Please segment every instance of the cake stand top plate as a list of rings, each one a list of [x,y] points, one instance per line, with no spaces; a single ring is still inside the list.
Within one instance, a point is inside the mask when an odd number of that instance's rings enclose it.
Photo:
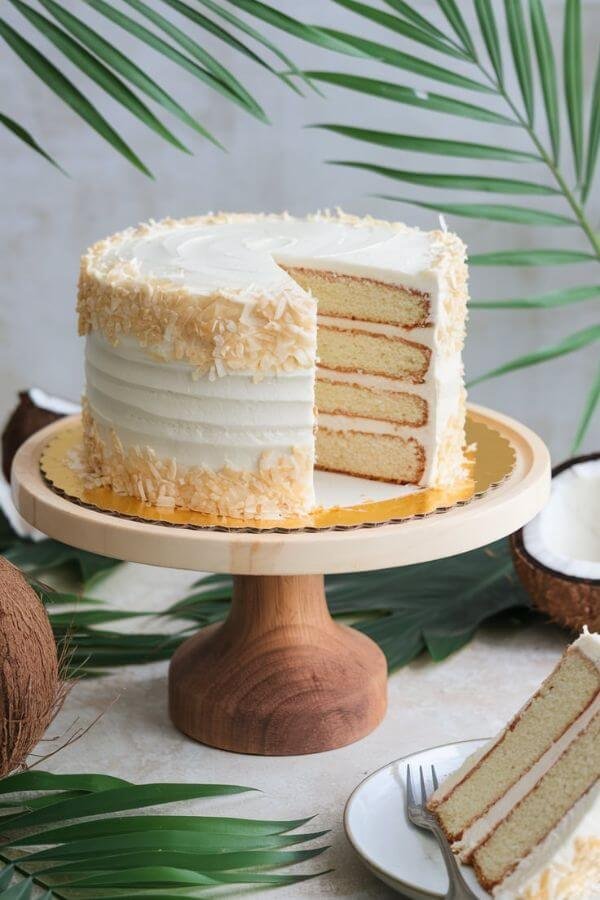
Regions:
[[[544,444],[530,429],[508,417],[482,407],[470,405],[470,414],[506,436],[515,451],[516,463],[507,481],[464,506],[457,506],[438,515],[412,519],[395,524],[336,531],[265,533],[185,529],[158,523],[138,521],[87,508],[57,494],[46,482],[40,470],[40,456],[48,442],[68,421],[61,420],[33,435],[19,450],[14,460],[11,479],[15,504],[23,518],[48,536],[82,549],[133,562],[216,573],[267,575],[312,574],[361,571],[419,563],[468,551],[510,534],[536,515],[547,500],[550,481],[550,456]]]

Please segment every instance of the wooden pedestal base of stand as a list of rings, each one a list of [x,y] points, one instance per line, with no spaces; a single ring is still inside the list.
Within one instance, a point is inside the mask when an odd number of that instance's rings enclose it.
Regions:
[[[387,672],[385,657],[375,643],[359,632],[333,622],[325,601],[323,576],[235,576],[231,613],[223,625],[209,626],[183,644],[172,659],[169,678],[170,714],[175,725],[184,733],[205,744],[236,752],[269,755],[294,755],[324,751],[350,744],[372,731],[386,714]]]

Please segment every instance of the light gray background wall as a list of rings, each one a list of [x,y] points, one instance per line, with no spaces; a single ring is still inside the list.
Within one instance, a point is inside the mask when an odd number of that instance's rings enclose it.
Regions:
[[[77,399],[82,386],[82,341],[77,338],[74,308],[79,255],[88,244],[112,232],[150,217],[179,216],[210,210],[288,210],[295,214],[338,205],[349,211],[401,219],[425,227],[437,227],[437,214],[368,196],[378,191],[417,197],[417,190],[371,175],[325,165],[324,159],[369,160],[426,171],[456,171],[549,179],[547,173],[532,166],[482,163],[382,150],[304,127],[315,122],[346,123],[410,133],[530,147],[517,131],[421,111],[327,87],[327,98],[299,98],[256,65],[199,32],[191,32],[217,53],[264,105],[274,124],[265,127],[93,13],[85,12],[88,21],[99,26],[224,142],[229,152],[221,152],[172,119],[167,123],[195,152],[190,158],[169,147],[79,75],[76,80],[156,174],[154,182],[137,173],[30,73],[5,45],[0,46],[0,93],[3,111],[22,122],[71,174],[67,179],[5,132],[0,133],[1,250],[0,309],[0,417],[12,407],[16,389],[37,384],[57,394]],[[523,419],[548,441],[556,461],[566,455],[598,360],[598,347],[477,386],[471,398]],[[471,378],[510,358],[555,341],[598,320],[598,300],[554,311],[472,312],[466,353],[467,373]],[[580,265],[545,269],[473,269],[470,290],[474,298],[525,296],[568,285],[598,282],[597,268]],[[529,247],[587,247],[578,229],[535,229],[448,217],[449,226],[463,236],[472,252]],[[327,0],[276,0],[276,6],[306,20],[348,29],[454,67],[454,61],[405,43]],[[453,89],[392,69],[321,51],[278,32],[268,32],[303,67],[378,74],[389,80],[451,94]],[[600,3],[584,3],[587,102],[600,28]],[[562,1],[544,0],[555,34],[562,15]],[[600,416],[596,417],[584,446],[600,446]],[[2,12],[23,30],[23,20],[5,3]],[[437,18],[436,3],[421,2],[418,9]],[[593,222],[598,225],[598,188],[591,204]],[[34,41],[54,60],[59,57],[37,36]],[[486,95],[474,93],[464,99],[486,104]],[[74,12],[85,10],[81,0],[65,4]],[[168,11],[159,0],[148,0],[157,10]],[[527,198],[506,198],[505,202],[527,202]],[[564,125],[563,148],[570,142]],[[442,200],[458,199],[446,191]],[[61,59],[64,72],[74,71]],[[471,4],[460,4],[470,16]],[[471,195],[480,203],[487,195]],[[535,206],[548,205],[536,197]]]

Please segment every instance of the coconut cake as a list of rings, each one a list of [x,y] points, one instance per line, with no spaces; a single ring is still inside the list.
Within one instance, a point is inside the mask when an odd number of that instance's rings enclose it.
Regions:
[[[472,865],[482,886],[501,900],[589,900],[600,895],[600,636],[586,631],[569,647],[550,676],[496,738],[472,756],[438,788],[428,803],[462,860]]]
[[[80,333],[86,335],[86,392],[83,412],[85,464],[90,481],[165,508],[183,507],[219,516],[266,519],[305,513],[314,508],[313,468],[420,487],[451,485],[464,478],[465,395],[461,355],[465,329],[467,290],[465,247],[458,237],[444,230],[425,232],[405,225],[337,213],[296,218],[286,215],[223,214],[148,223],[97,242],[82,258],[78,303]]]

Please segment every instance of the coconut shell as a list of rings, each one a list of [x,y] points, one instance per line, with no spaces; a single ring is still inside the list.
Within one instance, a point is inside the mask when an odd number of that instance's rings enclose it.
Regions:
[[[42,428],[62,418],[61,414],[38,406],[34,403],[28,391],[20,391],[19,396],[19,403],[10,416],[2,434],[2,469],[7,481],[10,481],[10,472],[13,459],[20,446],[32,435]]]
[[[592,632],[600,632],[600,582],[596,580],[577,578],[559,573],[541,564],[528,553],[524,547],[522,529],[511,536],[510,540],[513,559],[516,571],[535,608],[545,613],[554,621],[563,627],[575,632],[580,632],[585,624]]]
[[[57,711],[61,689],[56,645],[48,617],[41,601],[18,569],[0,557],[0,778],[5,776],[22,765],[30,752],[40,740]]]

